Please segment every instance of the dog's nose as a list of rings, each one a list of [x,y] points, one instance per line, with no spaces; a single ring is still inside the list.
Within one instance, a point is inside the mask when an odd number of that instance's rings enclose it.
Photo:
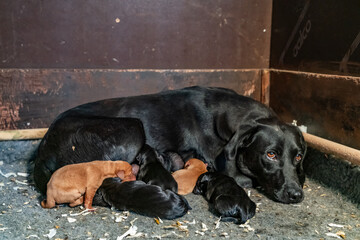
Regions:
[[[288,192],[288,194],[290,202],[295,203],[300,202],[303,198],[303,194],[302,190],[298,189],[300,190],[294,189],[289,189]]]

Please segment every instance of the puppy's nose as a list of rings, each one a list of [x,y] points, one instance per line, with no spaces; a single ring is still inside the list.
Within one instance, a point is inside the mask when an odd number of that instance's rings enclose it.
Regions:
[[[303,194],[302,190],[298,189],[289,189],[288,192],[288,194],[290,202],[294,203],[298,203],[298,202],[302,201],[303,197]]]

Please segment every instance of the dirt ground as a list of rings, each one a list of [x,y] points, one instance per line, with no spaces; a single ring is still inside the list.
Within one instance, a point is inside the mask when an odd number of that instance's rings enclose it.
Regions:
[[[192,194],[185,196],[193,209],[183,217],[175,220],[163,220],[158,223],[155,219],[132,213],[118,211],[114,209],[99,207],[92,213],[84,212],[80,207],[72,208],[63,205],[56,209],[42,209],[39,203],[42,196],[36,189],[31,179],[32,165],[29,160],[33,155],[39,141],[19,141],[17,142],[0,142],[0,239],[118,239],[127,231],[137,229],[129,238],[175,239],[179,238],[190,239],[304,239],[360,239],[360,209],[358,205],[351,202],[341,194],[324,186],[311,179],[307,178],[305,186],[305,200],[299,204],[288,205],[274,202],[263,195],[255,189],[248,189],[251,199],[257,203],[258,207],[256,215],[247,224],[237,225],[230,223],[218,222],[218,218],[208,211],[208,204],[201,196]]]

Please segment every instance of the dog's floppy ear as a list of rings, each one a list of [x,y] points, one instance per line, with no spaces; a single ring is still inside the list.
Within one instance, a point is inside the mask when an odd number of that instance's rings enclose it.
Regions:
[[[239,149],[248,146],[251,142],[251,138],[253,134],[257,131],[257,124],[251,124],[253,125],[249,125],[243,126],[234,133],[230,140],[224,148],[224,152],[226,159],[226,160],[231,161],[235,160]]]

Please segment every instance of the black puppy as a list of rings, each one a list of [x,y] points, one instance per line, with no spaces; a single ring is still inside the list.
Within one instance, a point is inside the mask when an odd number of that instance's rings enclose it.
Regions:
[[[104,206],[110,206],[120,210],[128,210],[147,216],[154,217],[158,217],[166,219],[172,219],[180,217],[187,213],[191,208],[185,198],[169,190],[163,190],[158,186],[145,184],[144,182],[140,181],[125,182],[121,183],[121,180],[117,178],[109,178],[104,180],[102,186],[98,191],[97,201],[100,202],[98,198],[101,196],[103,200],[106,204],[100,204]]]
[[[159,186],[164,190],[168,189],[177,192],[178,188],[177,183],[168,170],[163,166],[162,162],[164,161],[162,158],[154,149],[147,145],[145,145],[135,159],[139,162],[140,168],[137,177],[138,180],[142,180],[146,183]],[[172,166],[168,166],[169,169]],[[161,158],[163,160],[158,160]]]
[[[201,175],[200,176],[193,191],[196,194],[202,194],[209,203],[213,204],[213,207],[220,216],[222,221],[230,221],[239,224],[245,223],[249,219],[255,215],[256,205],[248,196],[244,190],[236,183],[234,179],[228,176],[219,173],[213,172],[208,172]]]

